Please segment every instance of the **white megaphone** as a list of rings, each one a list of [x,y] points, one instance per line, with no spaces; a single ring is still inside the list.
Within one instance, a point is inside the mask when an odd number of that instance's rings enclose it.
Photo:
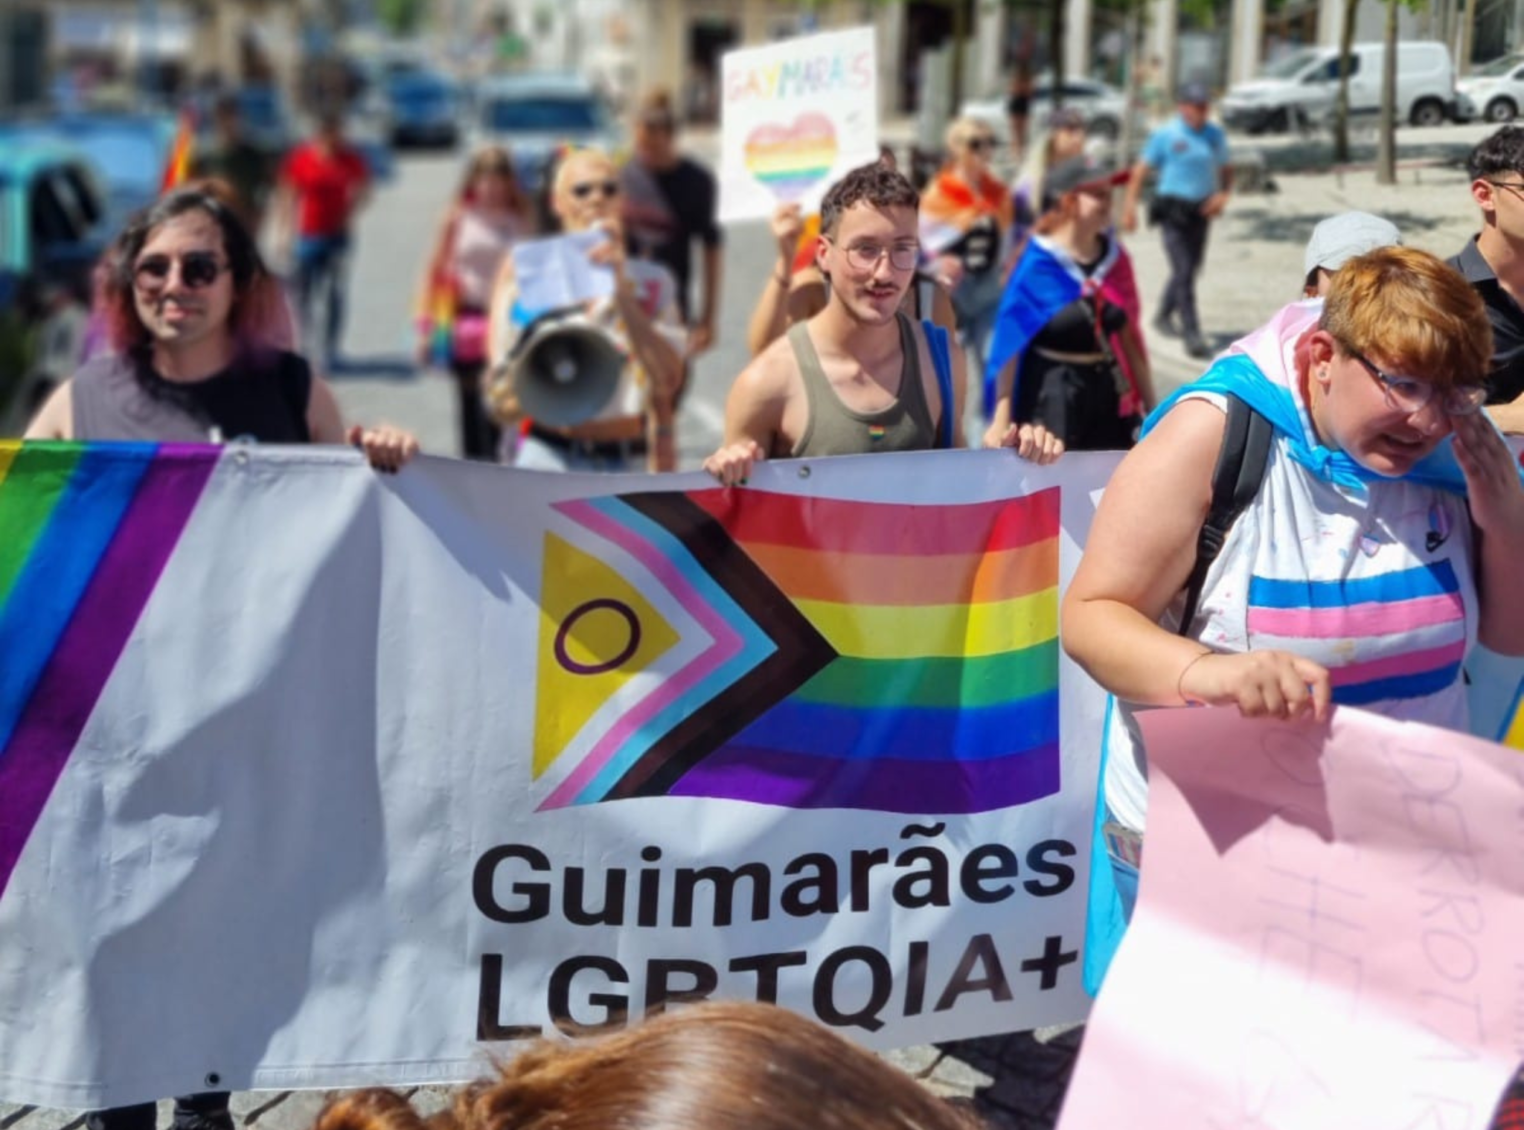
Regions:
[[[615,395],[627,358],[609,331],[586,315],[580,307],[571,307],[542,314],[525,327],[507,361],[513,391],[524,414],[550,427],[571,427],[596,417]]]

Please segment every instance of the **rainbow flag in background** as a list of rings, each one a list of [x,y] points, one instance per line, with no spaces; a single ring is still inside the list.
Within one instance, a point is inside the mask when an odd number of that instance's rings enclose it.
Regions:
[[[922,814],[973,813],[1034,801],[1059,791],[1058,609],[1060,497],[1057,489],[990,503],[938,506],[854,502],[762,492],[713,489],[686,494],[626,495],[561,504],[562,512],[639,561],[683,609],[703,607],[714,646],[632,703],[600,736],[542,806],[546,808],[652,795],[717,797],[799,808],[847,808]],[[618,603],[629,622],[623,659],[651,664],[671,645],[669,626],[656,621],[653,601],[636,605],[622,578],[587,589],[577,610]],[[546,769],[571,742],[562,721],[568,714],[598,725],[597,703],[574,706],[560,692],[542,698],[537,709],[537,773]],[[578,641],[576,625],[553,612],[542,619],[541,679],[552,653],[565,659]],[[548,545],[546,585],[565,572],[565,547]],[[590,635],[582,643],[580,670],[591,670],[599,645]],[[642,660],[638,651],[659,639],[667,640]]]
[[[0,673],[0,894],[4,891],[23,848],[218,460],[218,448],[170,445],[0,442],[0,648],[5,656]]]
[[[183,185],[189,179],[194,147],[195,125],[193,115],[187,110],[180,113],[176,132],[160,185],[161,194]]]

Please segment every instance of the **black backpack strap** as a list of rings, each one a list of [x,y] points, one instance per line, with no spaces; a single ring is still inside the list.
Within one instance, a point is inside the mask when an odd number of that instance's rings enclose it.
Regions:
[[[1266,468],[1273,431],[1269,420],[1238,397],[1229,395],[1227,399],[1227,419],[1222,447],[1213,473],[1211,502],[1208,513],[1198,536],[1196,560],[1185,589],[1185,602],[1179,628],[1179,634],[1187,634],[1196,613],[1209,568],[1219,555],[1228,533],[1236,519],[1258,493]]]

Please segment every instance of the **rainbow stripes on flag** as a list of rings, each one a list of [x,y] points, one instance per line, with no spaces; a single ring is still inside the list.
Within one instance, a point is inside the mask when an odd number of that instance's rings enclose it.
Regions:
[[[1059,491],[1048,490],[1010,501],[945,507],[859,503],[747,492],[745,506],[732,510],[723,491],[695,495],[834,650],[838,658],[682,777],[673,794],[728,797],[803,808],[844,807],[920,813],[970,813],[1020,804],[1059,791],[1058,661]]]
[[[1352,658],[1382,637],[1406,637],[1399,654],[1330,667],[1334,703],[1361,707],[1384,700],[1421,698],[1454,684],[1466,650],[1465,612],[1457,578],[1448,560],[1375,576],[1337,581],[1277,580],[1254,576],[1250,582],[1247,626],[1255,647],[1305,652],[1304,640],[1347,641]]]
[[[168,445],[0,442],[0,645],[6,658],[0,669],[0,891],[4,891],[23,848],[218,460],[218,448]]]

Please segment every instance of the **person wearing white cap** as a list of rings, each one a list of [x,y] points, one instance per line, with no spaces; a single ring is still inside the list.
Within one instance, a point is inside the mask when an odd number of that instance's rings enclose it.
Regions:
[[[1395,224],[1384,218],[1362,211],[1348,211],[1324,219],[1315,226],[1304,253],[1304,298],[1322,297],[1326,294],[1334,274],[1348,261],[1358,256],[1381,247],[1402,245],[1401,233]]]

